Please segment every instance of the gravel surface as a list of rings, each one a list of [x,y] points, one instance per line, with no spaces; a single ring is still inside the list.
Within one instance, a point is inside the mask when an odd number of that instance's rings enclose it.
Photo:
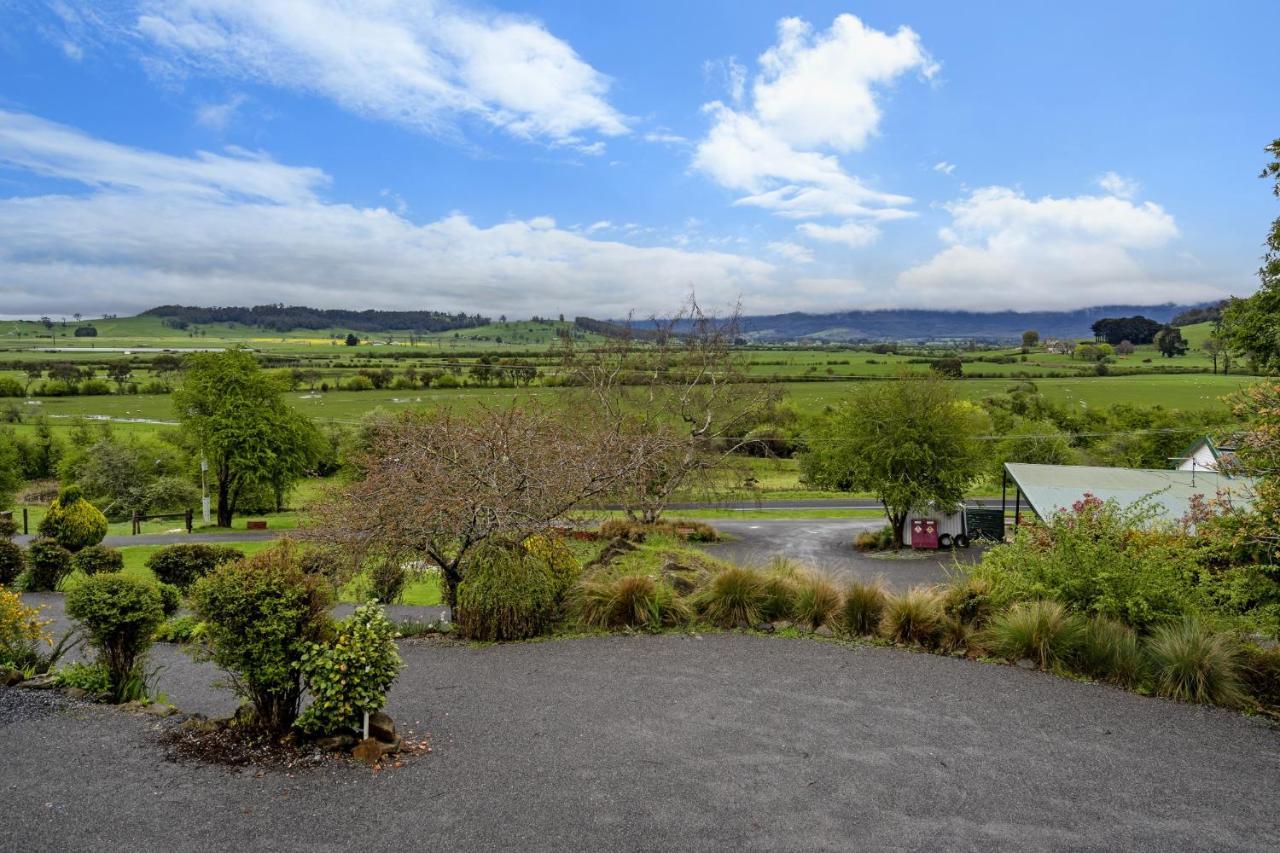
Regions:
[[[864,580],[883,578],[891,587],[903,589],[916,584],[931,584],[945,581],[956,560],[970,562],[980,558],[983,549],[979,547],[943,552],[904,552],[895,557],[873,556],[856,551],[851,545],[859,532],[884,527],[883,520],[815,520],[717,520],[712,523],[717,530],[732,537],[726,541],[702,545],[711,555],[743,565],[761,567],[777,556],[784,556],[824,572],[838,579],[858,578]]]
[[[103,707],[51,708],[42,696],[0,687],[0,849],[22,851],[348,850],[848,850],[1277,850],[1280,838],[1280,733],[1260,721],[1006,667],[888,649],[734,634],[594,638],[493,646],[416,643],[403,647],[407,668],[391,694],[388,709],[403,729],[432,734],[434,753],[378,775],[356,767],[264,774],[169,762],[154,741],[163,722]],[[161,675],[173,701],[188,709],[212,698],[207,671],[190,663],[181,678],[176,665]]]

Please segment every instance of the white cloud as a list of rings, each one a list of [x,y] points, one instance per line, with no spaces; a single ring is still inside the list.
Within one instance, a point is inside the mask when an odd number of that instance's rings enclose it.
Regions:
[[[1130,199],[1136,196],[1141,188],[1136,180],[1121,175],[1113,171],[1108,171],[1097,180],[1097,185],[1110,194],[1120,198]]]
[[[560,306],[612,316],[670,310],[693,286],[708,304],[729,305],[741,294],[749,304],[773,306],[780,289],[772,263],[724,252],[637,246],[614,240],[598,240],[561,228],[548,215],[481,226],[459,213],[419,225],[384,207],[366,208],[328,201],[320,195],[328,180],[319,170],[291,166],[242,152],[179,157],[117,145],[35,117],[0,111],[0,164],[84,185],[83,192],[12,197],[0,200],[0,285],[7,313],[126,311],[164,303],[256,304],[265,299],[321,306],[352,307],[355,292],[362,306],[382,308],[418,307],[498,313],[544,312]]]
[[[933,170],[948,175],[952,175],[956,167],[955,164],[945,161],[941,161],[932,166]]]
[[[608,102],[609,79],[580,58],[570,45],[550,33],[538,22],[524,17],[469,10],[428,0],[251,0],[143,0],[135,31],[161,51],[171,73],[195,72],[265,83],[324,96],[355,113],[432,133],[452,133],[459,117],[473,117],[520,137],[589,148],[583,134],[617,136],[628,132],[627,119]]]
[[[750,87],[750,105],[726,104],[717,100],[703,107],[712,120],[712,128],[695,150],[694,165],[725,187],[748,193],[735,203],[760,207],[791,218],[831,216],[888,219],[912,215],[900,209],[911,202],[910,197],[873,190],[843,168],[838,155],[861,149],[876,131],[881,118],[878,91],[912,69],[929,76],[937,69],[913,31],[904,27],[891,35],[869,28],[853,15],[838,15],[829,30],[815,33],[809,24],[793,17],[780,21],[778,43],[760,56],[759,69]]]
[[[214,130],[224,130],[247,100],[245,95],[237,93],[222,102],[201,104],[196,111],[196,119],[198,123]]]
[[[856,248],[868,245],[877,239],[880,232],[875,226],[851,221],[835,226],[826,226],[811,222],[801,223],[796,230],[808,238],[826,242],[837,243]]]
[[[813,253],[808,247],[789,241],[777,241],[766,244],[769,250],[793,263],[809,263],[813,261]]]
[[[900,301],[925,307],[965,308],[970,310],[1019,309],[1064,309],[1092,305],[1125,303],[1148,304],[1170,301],[1188,302],[1220,296],[1217,289],[1188,275],[1184,269],[1168,269],[1169,253],[1151,257],[1179,237],[1174,217],[1152,202],[1140,204],[1113,195],[1031,199],[1012,189],[996,186],[974,190],[968,197],[945,206],[953,221],[939,233],[948,246],[927,262],[899,274],[896,295]]]

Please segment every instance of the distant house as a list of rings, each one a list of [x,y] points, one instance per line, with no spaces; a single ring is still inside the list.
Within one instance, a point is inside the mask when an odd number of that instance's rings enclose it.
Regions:
[[[1235,434],[1224,439],[1220,444],[1209,436],[1201,437],[1183,452],[1176,470],[1185,471],[1208,471],[1217,472],[1229,478],[1236,461],[1236,453],[1241,435]]]
[[[1234,506],[1247,507],[1252,503],[1254,480],[1248,477],[1230,477],[1213,470],[1168,470],[1135,469],[1089,466],[1049,465],[1010,462],[1004,465],[1004,483],[1002,505],[1008,505],[1008,486],[1014,486],[1013,508],[1017,520],[1025,507],[1042,519],[1048,519],[1089,495],[1104,500],[1114,500],[1123,507],[1129,507],[1145,499],[1159,512],[1160,521],[1178,522],[1188,516],[1194,498],[1213,499],[1220,496],[1229,500]]]
[[[1047,353],[1059,355],[1072,355],[1076,347],[1076,342],[1069,340],[1049,339],[1044,342],[1044,348]]]

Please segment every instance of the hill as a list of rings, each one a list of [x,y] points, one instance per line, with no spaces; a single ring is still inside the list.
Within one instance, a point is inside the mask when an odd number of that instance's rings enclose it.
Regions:
[[[478,315],[454,314],[427,310],[401,311],[325,309],[273,304],[248,307],[206,307],[167,305],[150,309],[139,315],[163,318],[166,324],[178,329],[194,325],[237,323],[252,327],[279,332],[287,332],[300,329],[315,330],[342,328],[363,332],[400,331],[437,332],[487,325],[490,319]]]

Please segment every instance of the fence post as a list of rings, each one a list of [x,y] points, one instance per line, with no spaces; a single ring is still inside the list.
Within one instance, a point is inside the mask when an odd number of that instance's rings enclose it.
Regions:
[[[131,527],[131,535],[139,535],[139,520],[137,511],[132,512]]]
[[[23,523],[23,534],[28,536],[29,532],[28,507],[23,507],[22,511]]]
[[[187,508],[185,512],[185,519],[186,529],[189,534],[192,533],[193,527],[193,511],[191,508]]]

